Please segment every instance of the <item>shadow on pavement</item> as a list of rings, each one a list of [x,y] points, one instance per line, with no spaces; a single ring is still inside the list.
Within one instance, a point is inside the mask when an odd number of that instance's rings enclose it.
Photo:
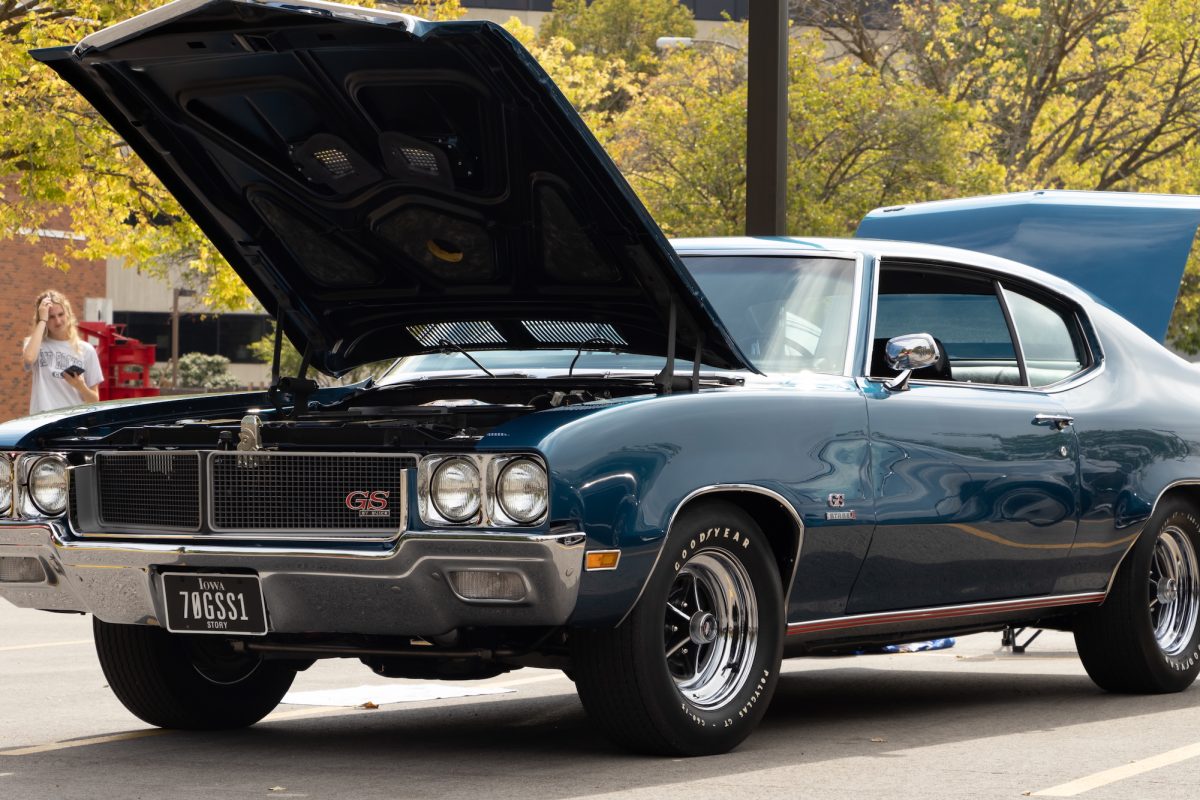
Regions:
[[[886,750],[914,748],[1190,708],[1197,704],[1200,688],[1174,695],[1124,696],[1103,694],[1084,676],[885,670],[844,666],[784,675],[761,728],[733,754],[703,759],[655,759],[624,754],[592,729],[573,693],[423,707],[390,706],[382,710],[274,721],[243,731],[220,733],[177,733],[13,759],[0,767],[20,769],[2,788],[21,797],[129,797],[218,798],[307,796],[360,798],[401,797],[549,799],[639,788],[856,756],[880,756],[881,746],[870,739],[886,737]]]

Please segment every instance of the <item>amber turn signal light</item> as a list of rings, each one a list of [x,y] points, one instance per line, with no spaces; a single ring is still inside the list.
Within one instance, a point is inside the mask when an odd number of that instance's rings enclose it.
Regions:
[[[620,550],[605,550],[603,551],[591,551],[586,553],[585,558],[585,568],[590,571],[605,570],[612,570],[616,568],[620,559]]]

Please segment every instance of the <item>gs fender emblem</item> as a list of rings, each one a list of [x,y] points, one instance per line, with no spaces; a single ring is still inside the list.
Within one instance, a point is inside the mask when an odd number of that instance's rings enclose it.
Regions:
[[[845,504],[845,497],[844,493],[830,493],[827,499],[829,508],[843,508]]]

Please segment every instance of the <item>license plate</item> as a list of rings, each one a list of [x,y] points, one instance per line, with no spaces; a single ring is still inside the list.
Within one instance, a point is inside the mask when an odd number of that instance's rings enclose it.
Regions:
[[[167,619],[167,630],[172,632],[264,635],[267,631],[265,607],[259,578],[255,575],[203,574],[187,573],[164,573],[162,577]]]

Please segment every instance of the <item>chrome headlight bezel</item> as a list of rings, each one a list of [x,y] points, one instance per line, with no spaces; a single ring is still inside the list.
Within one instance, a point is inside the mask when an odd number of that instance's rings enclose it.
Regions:
[[[16,483],[16,472],[15,465],[11,457],[6,453],[0,453],[0,515],[9,515],[12,510]]]
[[[549,479],[546,467],[538,460],[522,454],[510,458],[493,460],[490,471],[494,478],[487,483],[492,489],[493,504],[489,511],[494,523],[501,524],[527,526],[535,525],[545,519],[549,502]],[[504,484],[506,478],[515,470],[531,469],[534,474],[533,480],[540,480],[540,491],[520,493],[505,489]],[[523,496],[532,498],[532,509],[523,512],[516,507],[516,499]]]
[[[68,504],[68,464],[65,458],[56,454],[45,454],[32,458],[26,472],[26,483],[29,501],[37,512],[47,517],[57,517],[66,513]],[[43,497],[39,499],[39,493],[44,487],[37,484],[53,481],[49,488],[53,492],[60,492],[61,496],[55,498],[53,503]],[[43,469],[48,470],[40,474]]]
[[[432,470],[429,480],[428,494],[430,507],[443,521],[458,525],[467,524],[479,519],[483,504],[483,491],[482,472],[478,463],[473,458],[462,456],[452,456],[443,460]],[[444,481],[454,480],[452,476],[456,470],[460,475],[458,488],[453,490],[467,493],[466,503],[459,503],[457,507],[452,506],[445,494],[452,490],[442,485]]]
[[[477,528],[482,527],[527,528],[536,527],[544,523],[548,516],[549,494],[549,481],[548,470],[543,459],[535,453],[455,453],[429,455],[422,458],[418,466],[417,487],[418,508],[422,523],[428,526]],[[522,519],[509,513],[499,499],[499,481],[504,469],[519,461],[531,462],[545,475],[546,499],[536,517],[530,516]],[[469,517],[456,519],[446,514],[445,503],[440,504],[435,497],[437,474],[449,464],[460,459],[474,465],[479,475],[479,503],[476,509],[472,503],[473,512]]]

